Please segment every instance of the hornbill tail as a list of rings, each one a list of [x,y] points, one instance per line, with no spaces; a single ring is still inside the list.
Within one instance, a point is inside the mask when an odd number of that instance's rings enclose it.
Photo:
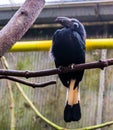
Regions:
[[[81,112],[80,103],[78,97],[78,91],[79,87],[74,88],[76,80],[71,80],[70,83],[69,89],[68,98],[64,111],[64,121],[67,122],[75,121],[79,121],[81,117]]]

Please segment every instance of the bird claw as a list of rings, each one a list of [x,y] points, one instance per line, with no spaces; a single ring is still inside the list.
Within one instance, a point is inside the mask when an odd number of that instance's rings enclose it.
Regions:
[[[59,66],[58,70],[61,72],[65,69],[64,68],[63,66]]]

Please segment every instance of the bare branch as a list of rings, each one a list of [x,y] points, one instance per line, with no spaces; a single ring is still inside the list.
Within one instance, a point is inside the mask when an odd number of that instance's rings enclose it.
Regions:
[[[56,81],[50,81],[42,83],[37,83],[39,84],[28,82],[24,80],[19,79],[14,77],[6,76],[0,76],[0,79],[6,79],[20,83],[31,87],[33,88],[40,87],[47,87],[45,86],[56,84]]]
[[[5,52],[7,52],[17,40],[21,39],[21,38],[26,32],[30,27],[36,19],[40,13],[44,6],[45,0],[26,0],[25,2],[15,14],[5,27],[0,31],[0,56],[3,56]]]
[[[33,72],[35,71],[24,71],[14,70],[10,70],[0,69],[0,75],[11,76],[24,77],[28,78],[35,77],[39,77],[52,75],[59,74],[63,73],[72,72],[79,70],[89,69],[93,69],[97,68],[102,69],[105,67],[113,65],[113,58],[111,59],[110,59],[94,62],[82,64],[73,64],[67,67],[60,67],[58,68],[45,70],[39,71]]]

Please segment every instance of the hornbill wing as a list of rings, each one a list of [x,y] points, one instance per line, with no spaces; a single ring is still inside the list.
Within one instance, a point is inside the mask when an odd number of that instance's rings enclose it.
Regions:
[[[67,122],[69,122],[73,120],[73,121],[77,121],[80,120],[81,116],[81,113],[79,99],[80,101],[79,96],[79,88],[80,90],[79,85],[79,80],[80,82],[83,76],[84,71],[76,71],[75,74],[76,72],[76,77],[75,79],[71,79],[70,81],[69,88],[67,103],[64,111],[64,120]],[[73,41],[76,41],[73,43],[77,43],[78,47],[76,48],[79,48],[75,51],[78,53],[78,60],[76,60],[76,64],[79,63],[84,63],[85,61],[85,44],[83,40],[81,39],[79,34],[75,32],[73,34]],[[71,111],[73,111],[73,114],[71,114]]]
[[[54,57],[55,59],[55,63],[56,67],[63,66],[67,66],[73,63],[77,64],[86,62],[85,61],[85,46],[84,42],[79,34],[80,33],[74,32],[76,31],[71,31],[68,29],[63,29],[56,31],[53,37],[53,49],[52,47]],[[67,122],[74,121],[78,121],[81,117],[80,105],[78,100],[79,100],[78,98],[79,80],[80,82],[83,76],[84,71],[77,71],[75,72],[71,72],[64,74],[59,74],[59,77],[63,84],[65,86],[69,88],[67,103],[64,112],[64,120]],[[73,108],[73,114],[69,113],[72,111]],[[64,46],[63,44],[64,42]]]
[[[78,33],[73,31],[73,32],[69,30],[64,29],[60,29],[62,30],[57,30],[53,36],[53,41],[52,52],[55,62],[56,67],[58,68],[60,66],[67,66],[72,64],[73,63],[77,64],[84,63],[85,61],[85,45],[80,36]],[[59,74],[59,77],[62,82],[64,86],[69,87],[69,85],[70,79],[78,78],[77,79],[77,85],[79,81],[81,81],[84,71],[77,71],[75,72],[70,72],[66,74]],[[66,32],[64,31],[66,30]]]

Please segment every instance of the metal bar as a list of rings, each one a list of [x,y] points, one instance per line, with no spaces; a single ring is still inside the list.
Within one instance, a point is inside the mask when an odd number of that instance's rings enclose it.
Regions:
[[[45,40],[41,41],[26,41],[18,42],[15,44],[14,45],[10,50],[10,52],[17,52],[32,51],[48,51],[50,48],[52,44],[52,41],[50,40]],[[87,39],[86,42],[86,50],[101,49],[113,49],[113,38],[107,38],[105,39]]]

